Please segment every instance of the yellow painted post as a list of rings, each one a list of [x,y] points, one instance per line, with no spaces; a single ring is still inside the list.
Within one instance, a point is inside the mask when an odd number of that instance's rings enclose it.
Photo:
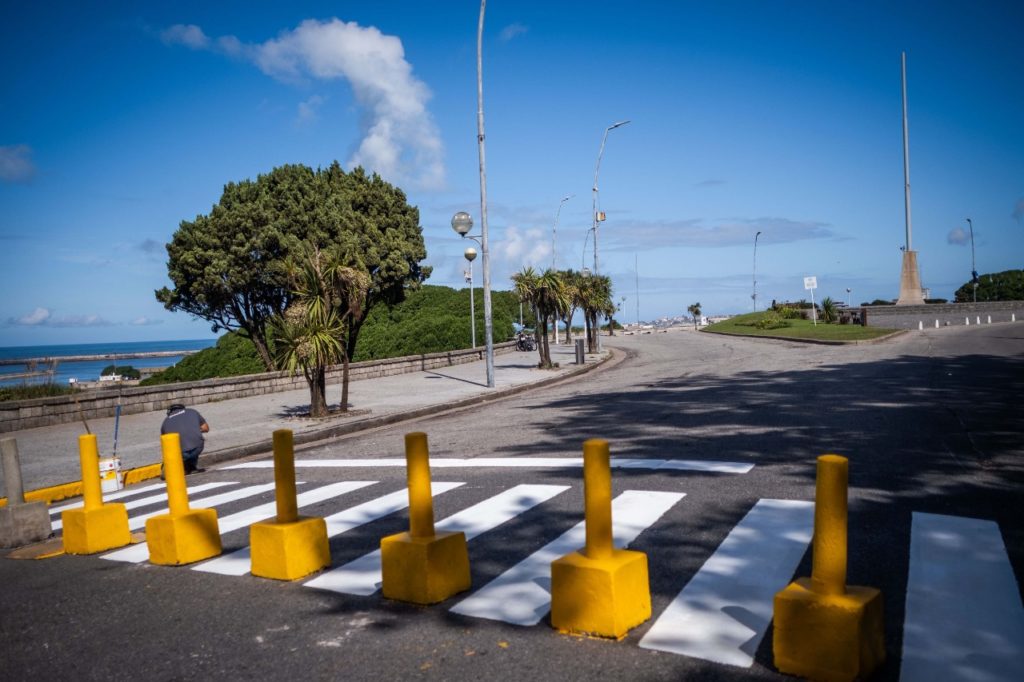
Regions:
[[[163,467],[168,497],[169,512],[173,516],[180,516],[186,514],[189,510],[189,504],[183,463],[180,445],[180,435],[176,433],[169,433],[161,436]]]
[[[299,516],[296,489],[293,432],[287,428],[273,431],[275,490],[277,513],[276,519],[253,523],[250,528],[251,573],[256,576],[280,580],[296,580],[330,565],[330,553],[326,523],[323,518]]]
[[[102,498],[101,481],[99,471],[99,458],[96,434],[81,434],[79,438],[79,448],[83,490],[84,508],[90,510],[100,508],[103,503]]]
[[[883,597],[879,589],[846,585],[847,558],[848,484],[848,459],[830,453],[818,457],[812,566],[811,578],[799,578],[774,596],[773,654],[775,665],[780,672],[816,680],[852,681],[865,678],[885,661]]]
[[[606,559],[613,555],[613,537],[612,530],[610,452],[608,441],[600,439],[590,439],[583,443],[585,500],[586,556],[591,559]]]
[[[84,503],[82,508],[67,510],[62,513],[63,536],[62,541],[65,551],[70,554],[91,554],[129,544],[131,539],[126,506],[119,503],[103,504],[99,464],[97,438],[93,433],[79,436],[79,449]]]
[[[216,509],[190,509],[178,433],[169,433],[161,436],[163,467],[168,497],[169,513],[148,518],[145,527],[150,563],[162,565],[179,565],[191,563],[219,555],[222,548]]]
[[[407,476],[410,505],[410,536],[418,538],[431,537],[435,535],[429,464],[429,453],[426,433],[414,432],[405,435],[405,444],[407,464]]]
[[[273,442],[277,523],[290,523],[298,520],[297,493],[295,475],[293,432],[288,429],[281,429],[273,431]]]
[[[840,595],[845,593],[847,565],[848,487],[848,459],[837,455],[829,454],[818,457],[817,464],[816,493],[811,582],[814,591],[824,595]]]
[[[467,544],[464,532],[435,532],[431,491],[427,437],[425,433],[417,432],[406,434],[405,441],[410,508],[410,531],[381,538],[382,591],[385,598],[420,604],[437,603],[470,588],[471,582]]]
[[[641,552],[614,548],[613,541],[610,458],[609,444],[605,439],[590,439],[583,443],[586,546],[579,551],[569,553],[551,563],[551,625],[562,632],[588,634],[619,639],[651,616],[651,609],[647,556]]]

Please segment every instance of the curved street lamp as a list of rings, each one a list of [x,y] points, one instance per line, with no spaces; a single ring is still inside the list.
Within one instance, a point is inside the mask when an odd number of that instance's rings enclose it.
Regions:
[[[969,218],[965,218],[969,225],[971,242],[972,256],[972,278],[973,298],[973,302],[977,303],[977,290],[979,283],[975,262],[975,251],[972,220]]]
[[[757,294],[756,265],[757,243],[759,235],[763,232],[759,231],[755,234],[753,260],[753,290],[752,294],[753,306],[753,311],[756,312],[757,308],[756,300]]]

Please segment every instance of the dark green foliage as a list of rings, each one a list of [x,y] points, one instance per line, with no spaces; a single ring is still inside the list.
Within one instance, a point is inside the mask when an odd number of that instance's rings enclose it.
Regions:
[[[895,301],[889,300],[876,299],[869,303],[865,303],[860,304],[863,306],[870,306],[891,305],[895,305]]]
[[[808,319],[808,314],[802,310],[788,305],[783,305],[772,309],[783,319]]]
[[[354,361],[360,361],[455,350],[471,346],[469,289],[456,290],[441,286],[424,285],[419,290],[408,293],[406,299],[398,304],[377,306],[369,313],[358,340]],[[513,336],[512,322],[519,320],[519,300],[511,291],[492,291],[492,333],[495,344],[508,340]],[[484,328],[483,291],[475,287],[476,338],[478,348],[485,345]],[[524,310],[524,320],[528,326],[535,322],[529,310]]]
[[[943,304],[948,303],[948,300],[943,298],[928,298],[923,300],[927,304]]]
[[[73,387],[52,383],[45,383],[43,384],[31,384],[0,387],[0,402],[7,401],[13,401],[67,395],[77,392],[79,389]]]
[[[207,378],[236,376],[261,373],[266,371],[253,343],[239,333],[231,332],[220,337],[215,346],[186,357],[172,367],[140,382],[142,386],[164,384],[185,381],[193,381]]]
[[[825,323],[835,323],[838,319],[838,309],[835,301],[830,297],[825,297],[821,303],[821,320]]]
[[[1013,301],[1024,300],[1024,270],[1010,270],[997,273],[983,274],[979,276],[977,291],[977,301]],[[954,298],[955,302],[970,302],[974,300],[974,285],[969,281],[955,291]]]
[[[141,379],[141,374],[139,370],[130,365],[124,366],[116,366],[112,364],[105,367],[101,372],[100,376],[115,375],[119,375],[127,379]]]

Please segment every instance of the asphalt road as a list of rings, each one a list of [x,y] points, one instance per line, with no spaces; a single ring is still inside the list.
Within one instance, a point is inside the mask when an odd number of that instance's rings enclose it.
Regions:
[[[1021,445],[1024,430],[1024,324],[917,331],[880,344],[836,347],[690,333],[607,338],[621,359],[583,377],[500,401],[306,447],[296,453],[300,460],[401,458],[404,432],[426,430],[433,458],[576,458],[585,438],[608,438],[613,457],[753,464],[747,474],[634,468],[614,469],[613,492],[686,493],[629,545],[649,555],[654,619],[659,617],[760,499],[813,500],[816,455],[833,452],[850,458],[849,583],[881,588],[885,601],[887,661],[876,679],[899,679],[913,511],[996,521],[1014,574],[1024,577],[1024,468]],[[783,679],[772,667],[771,630],[749,647],[753,665],[740,667],[639,647],[652,619],[618,642],[556,634],[545,617],[535,626],[521,626],[451,612],[462,596],[432,607],[417,607],[286,583],[86,557],[63,556],[39,561],[0,560],[0,641],[4,642],[0,678],[145,679],[538,679]],[[474,591],[582,520],[581,472],[577,467],[466,466],[434,469],[433,481],[465,484],[435,497],[435,518],[441,520],[522,483],[569,487],[470,542]],[[367,461],[367,466],[299,468],[300,491],[343,480],[378,482],[303,509],[303,513],[328,516],[403,488],[404,470]],[[332,566],[341,566],[375,549],[380,537],[406,528],[403,510],[331,538]],[[189,486],[228,481],[251,485],[274,480],[268,468],[217,469],[189,478]],[[220,518],[273,498],[267,494],[218,506]],[[769,557],[740,556],[737,569],[771,570]],[[239,529],[223,536],[226,552],[246,546],[248,534]],[[806,551],[789,577],[810,575],[810,551]]]

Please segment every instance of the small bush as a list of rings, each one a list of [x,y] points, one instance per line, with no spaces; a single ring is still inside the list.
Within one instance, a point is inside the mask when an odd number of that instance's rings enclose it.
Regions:
[[[765,312],[759,320],[753,324],[755,327],[762,330],[768,330],[788,327],[789,323],[777,312],[770,310]]]
[[[777,310],[778,313],[782,319],[807,319],[807,315],[804,311],[788,306],[783,306]]]
[[[0,402],[5,401],[14,401],[65,395],[77,392],[78,389],[68,386],[52,383],[47,383],[43,384],[35,384],[8,386],[0,387]]]

